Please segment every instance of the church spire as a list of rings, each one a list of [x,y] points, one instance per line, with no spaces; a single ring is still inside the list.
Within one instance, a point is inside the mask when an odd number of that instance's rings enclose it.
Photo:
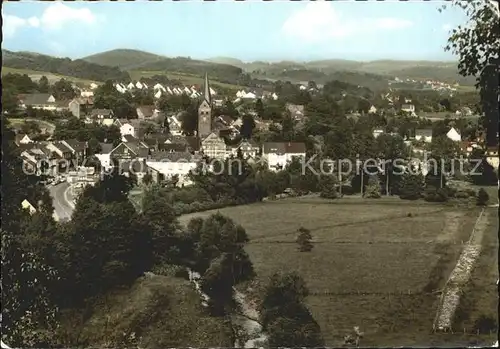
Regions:
[[[206,72],[205,75],[204,92],[204,98],[211,106],[211,96],[209,82],[208,78],[208,74]]]

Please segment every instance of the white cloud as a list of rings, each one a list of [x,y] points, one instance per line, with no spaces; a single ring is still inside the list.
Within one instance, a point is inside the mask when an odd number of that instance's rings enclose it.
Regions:
[[[87,25],[91,25],[97,23],[97,18],[95,14],[93,14],[89,8],[73,8],[58,2],[48,5],[40,17],[23,18],[12,15],[7,15],[3,16],[3,24],[2,28],[5,37],[13,37],[17,31],[23,28],[30,27],[37,28],[39,27],[45,30],[53,31],[62,29],[67,23],[81,23]]]
[[[347,18],[337,11],[330,2],[310,2],[302,9],[293,13],[284,23],[282,27],[282,33],[288,37],[305,41],[312,43],[337,38],[345,38],[359,33],[368,32],[375,30],[391,30],[408,28],[414,24],[409,20],[396,18]]]
[[[96,22],[96,16],[91,12],[89,8],[82,8],[76,9],[63,4],[59,2],[56,2],[46,8],[41,17],[40,20],[41,27],[51,30],[58,30],[62,28],[65,24],[79,22],[84,24],[91,25]]]
[[[7,38],[13,37],[18,30],[24,27],[31,26],[33,22],[13,15],[2,15],[3,19],[2,32],[3,30],[3,36]]]

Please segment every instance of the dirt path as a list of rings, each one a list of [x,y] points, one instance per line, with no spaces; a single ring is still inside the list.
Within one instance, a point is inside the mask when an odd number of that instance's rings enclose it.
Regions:
[[[489,213],[483,209],[477,219],[470,237],[461,254],[456,265],[451,274],[445,286],[437,313],[434,325],[434,330],[439,330],[446,331],[451,329],[453,317],[460,300],[460,293],[462,288],[468,281],[475,263],[481,251],[481,244],[484,231],[488,225]]]

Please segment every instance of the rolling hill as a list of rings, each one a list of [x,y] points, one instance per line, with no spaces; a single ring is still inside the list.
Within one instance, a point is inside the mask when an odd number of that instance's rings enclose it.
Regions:
[[[178,57],[172,58],[158,55],[142,51],[125,49],[117,49],[82,58],[84,61],[121,69],[127,71],[134,70],[175,72],[187,74],[203,75],[207,73],[216,79],[221,80],[237,80],[243,71],[241,68],[228,64],[210,62],[183,57]]]
[[[98,81],[104,81],[108,79],[115,80],[125,80],[129,79],[128,73],[115,67],[104,66],[88,62],[80,59],[72,60],[68,58],[59,58],[47,55],[29,52],[14,52],[6,50],[2,50],[2,67],[42,72],[54,74],[60,76],[66,76],[80,79]]]

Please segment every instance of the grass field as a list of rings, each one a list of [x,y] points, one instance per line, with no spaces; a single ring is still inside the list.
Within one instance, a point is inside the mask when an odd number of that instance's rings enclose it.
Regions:
[[[367,346],[438,345],[453,341],[466,344],[470,341],[469,337],[431,333],[440,294],[432,291],[441,289],[454,266],[462,249],[462,243],[468,239],[478,213],[475,208],[467,211],[452,207],[398,200],[368,200],[344,199],[332,202],[319,199],[287,199],[278,201],[221,209],[221,213],[232,218],[246,229],[251,241],[246,247],[258,275],[249,292],[256,295],[267,277],[279,270],[289,271],[296,270],[303,276],[310,290],[307,302],[315,318],[319,323],[328,346],[342,346],[343,338],[354,326],[359,326],[366,334],[361,344]],[[315,249],[308,253],[298,252],[295,242],[296,230],[301,226],[311,229]],[[181,216],[181,222],[185,223],[194,216],[206,217],[214,211]]]
[[[81,79],[73,77],[60,75],[47,72],[39,71],[24,69],[19,69],[6,67],[2,67],[2,75],[5,75],[9,73],[18,74],[25,74],[29,76],[33,80],[38,81],[42,76],[46,76],[50,83],[53,83],[63,78],[67,80],[86,85],[90,85],[92,83],[98,83],[91,80]]]
[[[203,85],[204,82],[204,78],[197,76],[186,74],[173,72],[157,71],[143,71],[133,70],[128,72],[132,80],[138,80],[141,78],[149,78],[155,75],[162,75],[166,76],[170,79],[180,80],[183,84],[188,85]],[[215,87],[217,86],[228,89],[237,90],[242,88],[242,86],[218,82],[218,81],[211,79],[210,80],[211,85]]]
[[[26,119],[22,118],[8,118],[8,120],[13,129],[17,129],[21,127],[25,122],[29,121],[37,123],[40,127],[41,128],[46,128],[48,133],[53,133],[56,127],[54,124],[44,120],[35,119],[27,118]]]

